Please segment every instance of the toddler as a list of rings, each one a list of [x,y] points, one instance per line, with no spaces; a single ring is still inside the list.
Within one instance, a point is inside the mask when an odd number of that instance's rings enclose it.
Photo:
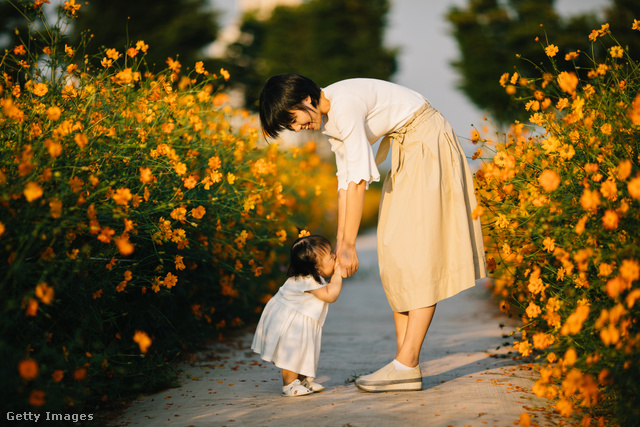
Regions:
[[[323,386],[314,382],[320,350],[322,329],[328,309],[328,304],[336,301],[341,291],[342,279],[339,265],[327,239],[317,234],[296,239],[291,248],[290,262],[286,281],[266,305],[259,321],[251,348],[265,360],[273,362],[276,366],[282,369],[283,384],[282,395],[289,397],[301,396],[324,390]],[[324,277],[331,277],[329,284]]]

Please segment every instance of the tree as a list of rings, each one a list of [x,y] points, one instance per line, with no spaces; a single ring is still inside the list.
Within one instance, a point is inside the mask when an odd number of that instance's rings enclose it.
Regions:
[[[91,35],[91,41],[88,46],[88,54],[103,53],[103,47],[121,49],[125,46],[135,45],[138,40],[142,40],[150,46],[146,56],[148,65],[153,69],[164,69],[167,57],[178,58],[183,65],[193,67],[194,62],[204,57],[203,48],[215,40],[219,28],[216,21],[218,13],[210,9],[207,0],[176,0],[161,2],[150,0],[90,0],[88,5],[82,7],[75,25],[73,39],[75,44],[86,29]]]
[[[583,54],[573,61],[564,61],[566,53],[579,50],[601,59],[607,54],[607,45],[594,44],[593,51],[588,36],[593,29],[599,29],[604,22],[600,22],[593,13],[561,18],[554,8],[555,0],[509,0],[505,3],[497,0],[470,0],[466,8],[452,7],[447,18],[453,25],[453,32],[460,50],[460,58],[452,64],[460,76],[459,87],[472,102],[481,109],[488,110],[495,120],[503,124],[516,120],[527,120],[525,113],[497,82],[503,73],[513,73],[516,68],[523,74],[529,76],[541,76],[541,72],[550,66],[543,47],[553,43],[561,49],[557,55],[559,67],[580,73],[580,67],[587,64],[588,58]],[[614,0],[606,12],[608,22],[623,43],[627,43],[631,54],[639,55],[640,43],[637,33],[632,35],[631,24],[640,14],[640,6],[636,0]]]
[[[262,86],[268,77],[274,74],[295,72],[307,76],[323,86],[345,78],[362,77],[389,79],[396,70],[396,51],[383,46],[384,31],[389,4],[387,0],[311,0],[296,7],[276,7],[270,17],[262,21],[253,14],[247,14],[243,19],[239,40],[229,46],[226,60],[234,79],[244,85],[246,106],[254,109]]]

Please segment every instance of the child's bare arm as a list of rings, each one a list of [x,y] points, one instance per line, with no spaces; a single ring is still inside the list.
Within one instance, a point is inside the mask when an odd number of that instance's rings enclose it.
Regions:
[[[337,261],[334,272],[328,284],[319,289],[308,291],[319,299],[326,302],[331,303],[335,302],[338,298],[340,294],[343,280],[341,274],[340,264]]]

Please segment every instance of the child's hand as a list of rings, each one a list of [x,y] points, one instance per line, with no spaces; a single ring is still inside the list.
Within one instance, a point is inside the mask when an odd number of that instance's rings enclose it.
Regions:
[[[334,271],[333,275],[341,275],[341,268],[339,260],[336,258],[335,264],[334,267]]]

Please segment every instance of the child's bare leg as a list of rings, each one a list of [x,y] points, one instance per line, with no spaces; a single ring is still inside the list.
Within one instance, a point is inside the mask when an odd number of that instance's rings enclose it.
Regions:
[[[285,386],[289,384],[297,379],[304,379],[304,376],[302,376],[295,372],[284,369],[282,369],[283,385],[286,385]]]

